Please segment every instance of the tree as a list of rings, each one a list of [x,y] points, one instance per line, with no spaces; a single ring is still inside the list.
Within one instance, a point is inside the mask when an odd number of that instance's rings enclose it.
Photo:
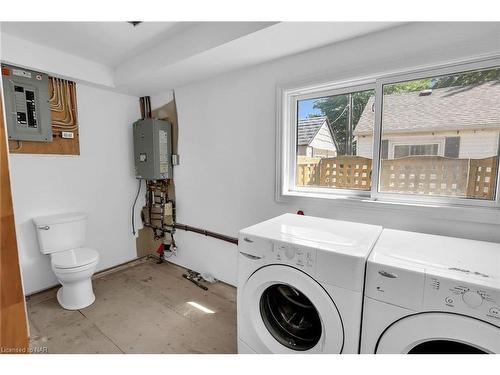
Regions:
[[[349,140],[348,131],[349,116],[352,115],[353,130],[358,122],[367,103],[370,97],[374,95],[374,90],[368,90],[366,91],[357,92],[352,94],[353,109],[351,114],[349,110],[349,95],[339,95],[328,97],[318,99],[314,104],[313,108],[320,110],[322,115],[327,117],[336,140],[338,148],[337,153],[344,156],[347,152],[349,142],[352,142],[352,134]]]
[[[419,80],[415,80],[396,84],[384,85],[384,95],[403,93],[417,91],[421,91],[427,89],[431,89],[433,84],[433,79],[421,79]]]
[[[446,76],[441,77],[435,80],[435,82],[432,88],[435,89],[439,88],[454,87],[458,86],[464,88],[468,86],[474,86],[489,82],[500,83],[500,67],[495,69],[469,72]]]

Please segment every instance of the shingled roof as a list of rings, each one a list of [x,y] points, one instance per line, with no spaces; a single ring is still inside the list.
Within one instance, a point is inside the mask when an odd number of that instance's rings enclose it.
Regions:
[[[431,94],[420,96],[418,91],[405,93],[384,95],[383,121],[383,132],[407,132],[436,131],[488,128],[500,128],[500,82],[464,87],[453,87],[433,90]],[[375,97],[371,97],[366,105],[354,132],[356,134],[373,133],[374,117],[373,105]]]
[[[327,121],[327,116],[322,116],[320,117],[316,117],[299,120],[298,125],[298,145],[300,146],[305,145],[309,145],[312,141],[321,128],[323,124]],[[331,132],[329,126],[328,128]],[[333,134],[332,137],[333,140]]]

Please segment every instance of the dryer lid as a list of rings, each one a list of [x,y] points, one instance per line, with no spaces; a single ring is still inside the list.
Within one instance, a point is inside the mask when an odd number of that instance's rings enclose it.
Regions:
[[[424,269],[427,273],[445,275],[458,279],[474,281],[498,289],[500,277],[500,244],[495,243],[404,231],[388,229],[384,229],[377,242],[369,258],[369,262],[391,266],[404,269]]]
[[[56,268],[65,269],[70,268],[74,268],[84,266],[94,262],[99,259],[99,255],[97,251],[93,249],[87,248],[79,248],[51,254],[51,259],[52,265]]]

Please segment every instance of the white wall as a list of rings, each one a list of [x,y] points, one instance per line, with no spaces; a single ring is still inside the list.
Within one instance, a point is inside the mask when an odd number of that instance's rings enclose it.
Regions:
[[[297,200],[291,203],[276,203],[275,198],[275,154],[276,84],[329,75],[330,79],[343,79],[470,56],[499,50],[498,37],[500,30],[499,24],[412,24],[234,72],[175,89],[179,121],[179,151],[181,164],[174,169],[175,177],[178,221],[235,236],[240,229],[277,215],[302,209],[309,215],[380,224],[389,227],[500,242],[500,228],[495,225],[461,221],[441,220],[409,215],[407,211],[382,209],[373,204],[363,208],[340,205],[322,200]],[[237,271],[237,250],[234,245],[195,234],[178,231],[176,235],[180,254],[174,261],[193,269],[212,272],[217,278],[235,284]]]
[[[110,86],[108,71],[98,64],[42,46],[10,37],[3,32],[1,39],[1,60],[71,79],[77,81],[77,101],[80,142],[80,156],[9,154],[9,161],[20,263],[25,293],[29,294],[57,284],[57,280],[51,270],[49,257],[40,253],[34,227],[31,220],[35,216],[74,211],[83,211],[88,213],[89,218],[87,238],[87,245],[98,250],[100,254],[99,270],[125,262],[136,257],[135,239],[131,232],[131,208],[137,187],[133,166],[132,122],[139,118],[139,105],[137,97],[112,92],[95,86]],[[136,209],[136,222],[140,224],[139,209]],[[137,206],[142,206],[144,199],[141,195]]]
[[[25,292],[29,294],[56,284],[57,281],[50,267],[50,258],[40,253],[34,227],[31,219],[36,216],[73,211],[83,211],[89,214],[87,245],[98,250],[101,258],[97,270],[113,266],[136,258],[135,240],[131,232],[130,216],[132,203],[138,186],[133,173],[132,135],[131,125],[139,116],[137,98],[77,84],[77,96],[80,137],[80,156],[59,156],[10,154],[11,180],[20,259]],[[138,214],[135,221],[141,223]]]

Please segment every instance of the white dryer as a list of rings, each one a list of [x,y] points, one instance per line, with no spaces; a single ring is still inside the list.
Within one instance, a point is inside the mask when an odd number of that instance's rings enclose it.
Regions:
[[[360,330],[364,275],[366,260],[382,229],[377,226],[290,214],[286,214],[242,230],[239,234],[239,260],[237,300],[238,353],[357,353],[359,349]]]
[[[362,330],[361,353],[414,353],[427,354],[500,353],[500,244],[384,229],[368,260],[367,266]]]

